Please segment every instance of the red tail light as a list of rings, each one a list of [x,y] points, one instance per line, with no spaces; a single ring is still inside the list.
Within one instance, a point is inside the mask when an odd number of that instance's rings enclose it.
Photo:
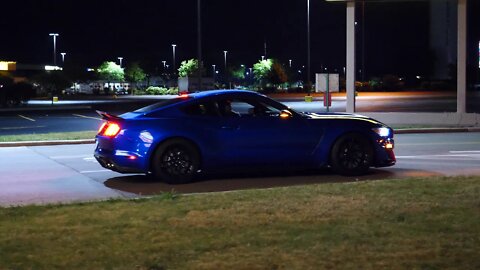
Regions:
[[[119,133],[121,129],[119,125],[120,124],[118,124],[114,122],[107,122],[103,123],[98,132],[99,135],[110,137],[114,137]]]

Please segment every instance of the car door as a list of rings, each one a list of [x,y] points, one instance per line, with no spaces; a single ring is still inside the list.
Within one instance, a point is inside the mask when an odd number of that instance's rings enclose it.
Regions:
[[[239,113],[240,117],[223,117],[220,131],[222,140],[222,150],[224,157],[230,161],[232,165],[242,166],[271,167],[282,166],[299,167],[310,166],[312,154],[321,136],[317,130],[312,129],[308,121],[300,115],[292,114],[287,116],[281,117],[281,108],[276,108],[256,100],[240,99],[232,101],[232,108],[235,112]]]

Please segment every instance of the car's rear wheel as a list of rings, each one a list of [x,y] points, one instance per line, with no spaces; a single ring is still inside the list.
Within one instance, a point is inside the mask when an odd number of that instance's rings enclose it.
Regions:
[[[374,151],[370,142],[364,136],[354,133],[348,134],[341,137],[335,142],[330,155],[330,164],[332,168],[336,173],[344,175],[358,175],[365,174],[369,169],[372,163]]]
[[[154,176],[164,182],[171,184],[179,184],[191,182],[199,168],[200,164],[200,155],[195,145],[188,141],[183,139],[172,139],[161,144],[156,151],[152,160],[152,171]]]

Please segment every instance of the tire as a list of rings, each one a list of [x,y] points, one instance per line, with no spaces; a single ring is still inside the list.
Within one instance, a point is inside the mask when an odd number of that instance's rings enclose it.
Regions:
[[[171,139],[161,144],[153,155],[151,166],[152,164],[152,172],[154,177],[169,184],[181,184],[191,182],[198,170],[200,165],[200,156],[199,152],[194,144],[184,139]]]
[[[354,133],[344,135],[337,140],[332,148],[330,155],[330,164],[334,172],[343,175],[352,176],[365,174],[369,169],[373,160],[374,151],[370,142],[364,136]]]

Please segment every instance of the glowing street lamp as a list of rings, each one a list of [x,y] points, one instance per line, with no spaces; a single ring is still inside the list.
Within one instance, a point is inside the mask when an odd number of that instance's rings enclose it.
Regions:
[[[225,80],[228,84],[228,78],[227,63],[227,55],[228,51],[224,50],[226,51],[222,51],[224,52],[224,56],[225,72]]]
[[[64,65],[65,60],[65,56],[66,54],[67,53],[63,52],[61,53],[60,53],[62,57],[62,64]]]
[[[53,37],[53,47],[54,45],[53,54],[53,61],[55,67],[56,65],[56,37],[60,35],[57,33],[51,33],[48,35]]]
[[[173,54],[173,68],[175,74],[176,63],[175,60],[175,49],[177,45],[175,44],[170,45],[172,46]]]
[[[122,67],[122,63],[123,57],[116,57],[118,58],[120,67]]]

